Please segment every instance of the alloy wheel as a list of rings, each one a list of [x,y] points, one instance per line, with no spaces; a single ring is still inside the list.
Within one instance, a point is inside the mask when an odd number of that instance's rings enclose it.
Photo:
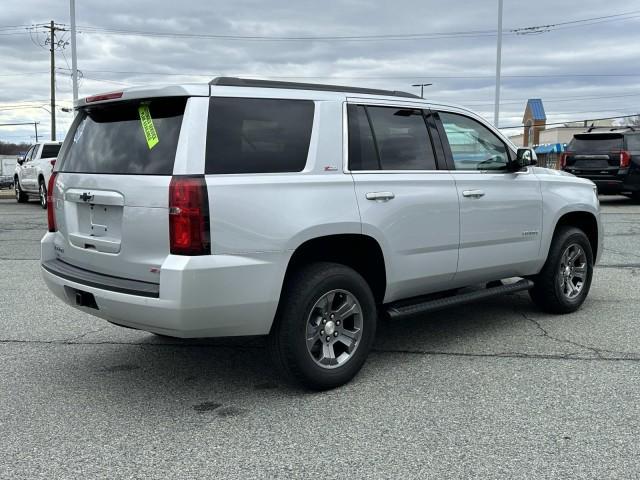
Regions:
[[[46,208],[47,204],[47,195],[44,183],[40,182],[39,189],[40,205],[41,203],[42,208]]]
[[[585,284],[587,277],[587,271],[588,267],[586,254],[583,248],[578,243],[573,243],[565,249],[561,257],[558,275],[558,279],[562,294],[567,298],[573,300],[581,293]]]
[[[319,298],[312,308],[306,323],[306,341],[307,351],[315,363],[321,367],[329,369],[341,366],[350,360],[361,342],[363,324],[361,305],[353,294],[346,290],[338,289],[330,291]]]

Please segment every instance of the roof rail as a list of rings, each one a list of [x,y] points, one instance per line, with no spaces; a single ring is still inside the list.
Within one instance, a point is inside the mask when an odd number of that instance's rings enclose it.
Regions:
[[[381,95],[422,99],[418,96],[407,92],[378,89],[364,88],[323,84],[301,83],[295,82],[277,81],[253,79],[247,79],[235,77],[217,77],[209,82],[209,85],[216,86],[250,87],[265,88],[288,89],[323,91],[354,93],[376,95]]]

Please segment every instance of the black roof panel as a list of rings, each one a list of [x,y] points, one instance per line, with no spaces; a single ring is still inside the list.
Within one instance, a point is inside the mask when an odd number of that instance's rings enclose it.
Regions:
[[[375,95],[381,95],[420,99],[421,97],[407,92],[355,87],[320,84],[279,81],[252,79],[246,79],[234,77],[215,77],[208,85],[221,86],[250,87],[305,90],[324,91],[352,93]]]

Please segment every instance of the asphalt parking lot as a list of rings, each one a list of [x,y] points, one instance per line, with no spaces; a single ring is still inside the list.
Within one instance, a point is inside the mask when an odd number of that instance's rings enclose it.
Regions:
[[[13,199],[0,199],[0,478],[283,478],[319,476],[333,478],[639,478],[640,465],[640,206],[622,197],[601,198],[606,232],[605,249],[588,301],[578,313],[559,317],[538,312],[524,293],[500,298],[414,320],[381,324],[374,352],[358,377],[346,387],[323,393],[307,393],[280,384],[269,367],[260,339],[188,341],[164,339],[145,333],[119,328],[63,305],[47,291],[38,271],[39,241],[46,227],[46,213],[35,203],[17,205]]]

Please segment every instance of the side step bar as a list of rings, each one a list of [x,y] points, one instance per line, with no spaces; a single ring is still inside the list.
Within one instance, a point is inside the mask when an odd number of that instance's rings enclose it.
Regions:
[[[387,308],[387,312],[391,319],[396,319],[418,315],[456,306],[499,295],[518,292],[531,289],[535,284],[530,280],[523,279],[518,282],[482,289],[438,299],[430,300],[418,299],[417,303],[411,303],[407,301],[401,301],[390,304]]]

